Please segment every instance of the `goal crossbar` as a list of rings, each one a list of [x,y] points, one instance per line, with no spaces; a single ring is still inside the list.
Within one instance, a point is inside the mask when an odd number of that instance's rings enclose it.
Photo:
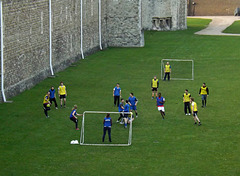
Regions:
[[[81,131],[80,138],[80,145],[91,146],[130,146],[132,141],[132,112],[115,112],[99,111],[84,111],[83,115]],[[97,114],[95,113],[102,114],[108,114],[106,113],[113,114],[129,114],[131,115],[130,120],[129,135],[128,139],[128,143],[126,144],[93,144],[85,143],[84,140],[84,128],[85,118],[85,114]]]
[[[186,59],[162,59],[161,62],[161,79],[163,79],[164,75],[163,76],[164,68],[164,63],[163,65],[164,61],[175,61],[188,62],[192,62],[192,68],[191,66],[192,71],[192,75],[191,73],[192,78],[187,79],[189,78],[171,78],[171,80],[194,80],[194,60]]]

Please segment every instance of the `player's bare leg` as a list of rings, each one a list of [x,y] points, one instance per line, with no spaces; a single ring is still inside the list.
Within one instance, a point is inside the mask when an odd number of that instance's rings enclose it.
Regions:
[[[165,119],[165,113],[161,110],[160,112],[163,119]]]

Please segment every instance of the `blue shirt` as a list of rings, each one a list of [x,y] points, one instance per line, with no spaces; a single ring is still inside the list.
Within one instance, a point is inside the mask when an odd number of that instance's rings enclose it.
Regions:
[[[50,94],[50,98],[55,98],[55,89],[52,90],[52,89],[49,90]]]
[[[130,105],[128,104],[127,103],[124,107],[124,112],[129,112]]]
[[[131,103],[131,106],[134,106],[136,102],[137,101],[138,101],[136,97],[132,96],[134,97],[129,97],[128,101]]]
[[[157,106],[163,106],[165,104],[161,103],[159,102],[164,102],[166,100],[162,97],[158,98],[160,97],[155,98],[157,99]]]
[[[104,127],[111,127],[111,117],[105,117],[104,120]]]
[[[74,116],[72,114],[76,115],[77,113],[75,108],[74,111],[73,109],[70,115],[70,118],[73,118]]]
[[[120,92],[121,88],[119,87],[115,87],[114,90],[114,96],[120,96]]]
[[[122,106],[123,108],[123,103],[120,103],[118,109],[119,112],[122,112],[123,111]]]

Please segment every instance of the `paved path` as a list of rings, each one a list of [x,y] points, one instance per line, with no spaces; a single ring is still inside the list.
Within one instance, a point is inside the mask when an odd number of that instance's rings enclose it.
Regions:
[[[236,21],[240,20],[240,16],[194,16],[192,17],[187,17],[190,18],[197,18],[212,19],[212,20],[208,27],[202,30],[195,33],[195,34],[200,35],[216,35],[233,36],[240,36],[240,34],[236,34],[222,33],[228,26],[232,25],[233,22]]]

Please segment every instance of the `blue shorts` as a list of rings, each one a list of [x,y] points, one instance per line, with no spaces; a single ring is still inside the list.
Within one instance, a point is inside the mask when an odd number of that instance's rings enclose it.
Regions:
[[[202,100],[206,100],[207,99],[207,95],[202,95]]]
[[[136,106],[134,105],[132,106],[130,106],[130,110],[137,110]]]

